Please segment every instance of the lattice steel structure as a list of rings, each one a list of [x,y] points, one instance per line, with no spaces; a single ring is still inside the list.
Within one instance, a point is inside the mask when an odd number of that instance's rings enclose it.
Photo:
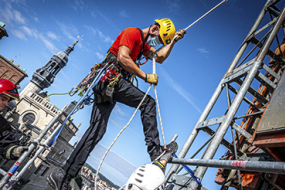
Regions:
[[[238,189],[256,189],[285,188],[280,186],[277,176],[275,182],[270,181],[269,176],[266,180],[266,172],[274,172],[274,163],[278,163],[281,171],[275,172],[279,179],[283,179],[283,175],[285,171],[285,156],[281,154],[285,149],[285,139],[284,141],[267,146],[266,139],[269,133],[282,132],[285,125],[274,128],[269,127],[271,121],[265,122],[263,129],[259,128],[261,122],[267,118],[272,119],[272,114],[266,114],[273,96],[282,80],[282,74],[285,63],[284,59],[285,55],[284,33],[283,25],[285,16],[284,1],[276,0],[268,0],[260,13],[234,58],[192,131],[178,155],[179,158],[185,158],[185,159],[173,159],[173,163],[188,164],[196,165],[195,175],[198,179],[202,179],[208,167],[220,167],[216,181],[217,183],[222,185],[220,189],[227,189],[232,186]],[[197,182],[191,178],[180,174],[179,164],[173,164],[167,175],[168,185],[168,189],[187,189],[195,190],[200,188],[205,189],[208,187],[199,186]],[[191,158],[187,160],[185,157],[191,146],[200,132],[204,132],[211,136],[194,154]],[[218,105],[217,99],[225,93],[227,108],[220,117],[212,118],[208,118],[213,108]],[[212,160],[220,145],[222,145],[228,149],[227,154],[220,160],[214,164]],[[248,165],[246,161],[253,161],[252,168],[248,171],[260,171],[264,174],[252,173],[241,173],[240,169],[247,170]],[[268,168],[264,169],[257,162],[266,159]],[[232,137],[230,142],[225,139],[225,134],[231,129]],[[205,149],[202,158],[192,160],[202,149]],[[265,23],[264,17],[270,15],[271,21]],[[282,88],[275,96],[278,97],[282,96]],[[211,128],[213,126],[218,126],[216,131]],[[271,148],[278,145],[278,149]],[[229,160],[242,160],[236,161],[229,162]],[[248,103],[248,107],[243,105]],[[241,113],[246,115],[237,115]],[[250,187],[254,183],[254,187]],[[282,110],[280,110],[279,117]],[[251,181],[247,179],[250,177]]]

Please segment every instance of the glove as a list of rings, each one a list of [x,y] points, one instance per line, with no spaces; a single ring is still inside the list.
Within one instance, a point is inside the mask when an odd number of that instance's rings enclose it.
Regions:
[[[183,30],[178,30],[176,33],[176,35],[179,35],[173,40],[176,42],[184,37],[184,35],[186,32],[186,30],[182,29]]]
[[[12,154],[15,158],[19,158],[24,152],[24,151],[28,150],[28,146],[17,146],[14,150],[13,148]]]
[[[158,81],[158,75],[154,74],[146,74],[145,82],[147,82],[151,84],[157,85]]]

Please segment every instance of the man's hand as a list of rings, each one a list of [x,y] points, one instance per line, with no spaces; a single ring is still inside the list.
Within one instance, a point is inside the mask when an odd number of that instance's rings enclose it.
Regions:
[[[24,151],[28,150],[28,146],[19,146],[17,147],[13,150],[12,155],[17,158],[19,158],[24,152]]]
[[[145,81],[151,84],[157,85],[158,81],[158,75],[154,74],[146,74],[146,76]]]
[[[182,29],[183,30],[178,30],[175,35],[177,35],[177,37],[173,40],[176,42],[184,37],[184,35],[186,32],[186,30]]]

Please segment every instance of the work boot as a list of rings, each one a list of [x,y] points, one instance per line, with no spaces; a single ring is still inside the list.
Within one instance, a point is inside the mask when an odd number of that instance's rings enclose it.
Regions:
[[[166,151],[160,159],[161,160],[165,160],[167,162],[171,161],[171,160],[173,156],[172,157],[172,153],[175,153],[176,152],[178,148],[178,144],[176,142],[172,141],[172,142],[167,145],[166,144],[166,149],[163,151]]]
[[[48,182],[52,188],[54,188],[56,190],[70,190],[70,182],[72,178],[68,173],[67,175],[65,171],[61,169],[61,170],[53,172],[47,177]]]

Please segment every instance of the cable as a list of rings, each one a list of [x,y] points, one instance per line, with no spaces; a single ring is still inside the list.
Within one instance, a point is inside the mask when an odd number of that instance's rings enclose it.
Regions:
[[[46,96],[48,97],[54,95],[63,95],[75,92],[78,90],[76,88],[76,90],[64,93],[52,93]]]

